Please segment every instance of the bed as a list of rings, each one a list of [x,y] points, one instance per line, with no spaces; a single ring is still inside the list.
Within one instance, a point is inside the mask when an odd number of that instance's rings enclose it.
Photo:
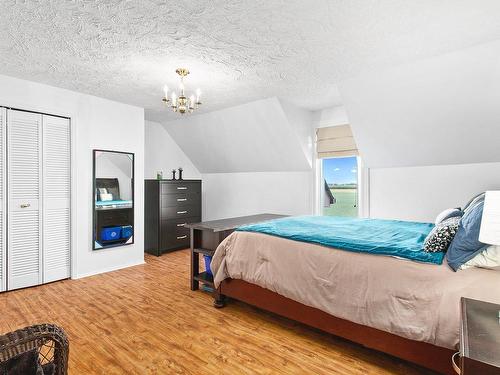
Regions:
[[[120,188],[119,182],[118,178],[96,178],[95,182],[96,188],[96,198],[95,205],[97,210],[101,210],[121,208],[131,208],[133,203],[132,200],[125,200],[121,199]],[[107,200],[103,199],[104,195],[108,195],[109,197]]]
[[[305,242],[301,236],[286,238],[273,234],[241,230],[233,233],[219,245],[212,261],[215,284],[220,295],[232,297],[370,347],[418,364],[442,373],[452,373],[451,356],[456,350],[459,334],[459,303],[462,296],[491,302],[500,303],[500,293],[491,285],[500,285],[500,272],[475,268],[454,273],[442,259],[436,262],[402,258],[393,253],[387,254],[348,251],[318,243]]]

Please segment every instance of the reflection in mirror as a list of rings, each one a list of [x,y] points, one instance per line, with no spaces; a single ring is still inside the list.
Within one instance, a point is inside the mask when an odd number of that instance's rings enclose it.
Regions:
[[[94,150],[94,232],[93,236],[94,242],[93,250],[134,243],[134,194],[133,190],[134,168],[134,154],[114,151]]]

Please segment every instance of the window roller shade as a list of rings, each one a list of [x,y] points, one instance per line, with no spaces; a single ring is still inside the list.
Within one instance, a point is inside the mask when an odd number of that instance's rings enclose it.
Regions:
[[[318,158],[353,156],[358,156],[358,150],[351,131],[350,125],[341,125],[339,126],[335,126],[320,128],[317,129],[317,148]]]

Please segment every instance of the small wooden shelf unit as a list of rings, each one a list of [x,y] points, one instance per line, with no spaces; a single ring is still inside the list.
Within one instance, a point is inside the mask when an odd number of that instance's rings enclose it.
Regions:
[[[191,250],[191,275],[190,279],[191,285],[191,290],[198,290],[200,282],[214,289],[214,293],[218,294],[214,287],[213,276],[205,272],[200,272],[199,261],[199,254],[213,256],[219,244],[237,228],[241,226],[284,217],[284,215],[266,214],[255,215],[203,222],[186,224],[186,228],[190,228]]]

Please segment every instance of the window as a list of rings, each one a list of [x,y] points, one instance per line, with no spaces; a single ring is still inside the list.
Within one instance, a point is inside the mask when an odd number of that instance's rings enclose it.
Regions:
[[[316,180],[315,213],[331,216],[358,217],[369,217],[367,169],[363,165],[359,155],[356,143],[349,124],[316,128],[316,150],[317,154],[316,173]]]
[[[358,217],[358,160],[356,156],[351,157],[347,157],[325,158],[321,160],[322,175],[324,180],[324,187],[322,197],[322,214],[328,216]]]

